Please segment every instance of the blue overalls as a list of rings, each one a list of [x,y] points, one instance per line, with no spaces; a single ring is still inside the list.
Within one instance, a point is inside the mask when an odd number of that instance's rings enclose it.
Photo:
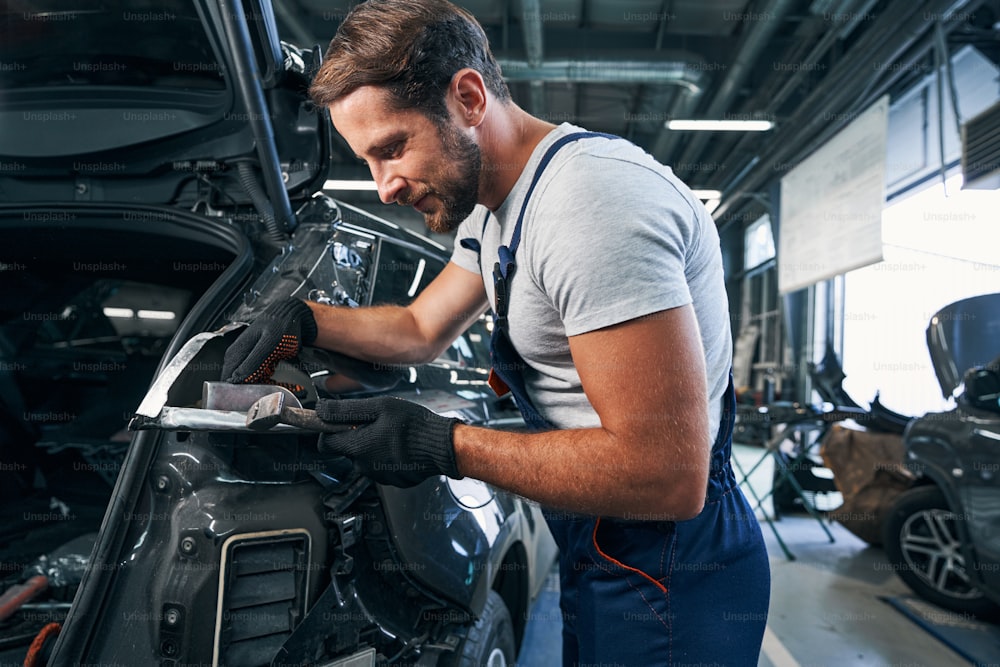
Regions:
[[[628,666],[679,665],[683,664],[756,667],[766,623],[770,590],[769,564],[757,518],[737,486],[730,464],[731,440],[735,411],[735,396],[731,377],[724,399],[720,429],[712,448],[710,475],[704,511],[690,521],[638,521],[546,511],[546,519],[560,551],[560,603],[563,619],[563,665],[591,664]],[[553,144],[543,157],[528,190],[508,246],[500,246],[493,276],[496,292],[491,350],[493,367],[490,384],[501,391],[509,388],[528,426],[538,431],[555,428],[536,410],[526,390],[523,374],[525,363],[507,336],[508,285],[516,266],[514,262],[527,202],[540,176],[556,151],[568,142],[591,136],[618,137],[590,132],[566,135]],[[462,239],[463,246],[480,251],[475,239]]]

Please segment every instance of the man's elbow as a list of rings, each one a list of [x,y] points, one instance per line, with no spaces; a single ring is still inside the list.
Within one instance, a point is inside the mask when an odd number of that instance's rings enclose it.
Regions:
[[[695,518],[703,511],[705,503],[705,491],[703,488],[700,493],[687,491],[671,495],[665,498],[659,498],[649,504],[650,509],[649,516],[661,520],[680,522]]]
[[[649,505],[655,514],[671,521],[684,521],[694,518],[700,514],[705,506],[708,484],[707,466],[696,466],[692,469],[690,468],[682,475],[671,474],[661,478],[655,485],[656,490],[651,490]],[[664,493],[665,488],[671,489]]]
[[[676,521],[685,521],[697,517],[704,509],[706,497],[706,490],[702,488],[701,492],[692,490],[684,497],[679,499],[675,505]]]
[[[411,349],[411,363],[418,364],[427,364],[435,361],[441,357],[450,345],[427,344]]]

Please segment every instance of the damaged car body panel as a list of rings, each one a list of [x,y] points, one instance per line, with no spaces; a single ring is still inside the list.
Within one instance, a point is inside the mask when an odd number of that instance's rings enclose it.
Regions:
[[[88,9],[49,0],[2,15],[4,61],[26,63],[26,69],[5,72],[0,121],[17,130],[0,135],[0,265],[6,288],[0,300],[0,387],[3,393],[3,457],[15,467],[1,471],[12,507],[24,508],[2,544],[4,586],[23,585],[45,575],[47,587],[0,625],[3,656],[20,655],[46,622],[62,624],[45,646],[47,664],[457,664],[473,624],[503,622],[519,644],[530,606],[553,562],[555,549],[538,506],[474,480],[438,477],[406,490],[373,484],[346,459],[319,454],[316,433],[283,424],[262,432],[247,427],[247,403],[233,403],[219,377],[226,348],[266,306],[290,296],[346,307],[409,302],[447,263],[444,247],[316,192],[325,178],[333,126],[304,99],[308,76],[320,53],[279,42],[268,2],[189,0]],[[481,318],[433,363],[417,366],[377,365],[312,348],[280,366],[274,380],[293,387],[304,410],[321,397],[392,394],[480,425],[518,428],[517,408],[487,388],[489,325]],[[490,620],[499,599],[510,618]],[[255,397],[278,390],[268,384]]]
[[[278,654],[285,662],[335,656],[343,650],[372,647],[388,658],[390,646],[403,658],[446,654],[456,647],[460,629],[482,612],[489,591],[503,586],[522,603],[536,592],[554,553],[538,508],[473,480],[431,479],[412,489],[379,487],[357,473],[347,459],[319,455],[316,434],[288,427],[257,433],[245,427],[246,413],[204,404],[205,388],[216,381],[225,348],[242,328],[238,323],[192,337],[160,373],[130,424],[137,434],[125,462],[109,519],[76,604],[91,611],[86,617],[70,615],[55,654],[140,662],[153,656],[193,663],[211,651],[214,664],[266,665]],[[372,367],[352,395],[382,393],[387,383],[395,393],[480,424],[514,416],[490,394],[481,364],[484,338],[470,329],[453,348],[458,362],[446,357],[426,366],[384,370]],[[298,260],[278,259],[285,271],[264,270],[259,302],[290,281],[311,292],[326,271],[319,271],[312,249],[291,245]],[[366,364],[352,359],[346,370],[330,355],[318,350],[302,356],[300,366],[280,366],[276,380],[311,387],[330,373],[354,377]],[[336,225],[318,253],[328,263],[341,235]],[[115,623],[123,633],[92,632]],[[312,379],[302,368],[322,368]],[[298,232],[310,236],[308,224]]]

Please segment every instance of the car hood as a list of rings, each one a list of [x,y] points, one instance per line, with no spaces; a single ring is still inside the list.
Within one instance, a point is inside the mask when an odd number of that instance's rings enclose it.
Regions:
[[[117,201],[175,205],[191,208],[210,199],[235,205],[254,201],[237,175],[237,164],[251,162],[266,187],[270,168],[289,198],[305,198],[320,188],[328,166],[330,128],[323,114],[311,108],[305,96],[309,74],[319,57],[318,47],[308,52],[279,42],[270,5],[266,0],[165,0],[153,4],[140,0],[82,4],[72,0],[14,1],[0,8],[0,134],[0,196],[10,201]]]
[[[962,381],[966,371],[975,366],[984,366],[1000,356],[1000,294],[994,293],[971,297],[954,302],[936,312],[931,318],[926,331],[926,339],[934,369],[945,398],[951,397]]]

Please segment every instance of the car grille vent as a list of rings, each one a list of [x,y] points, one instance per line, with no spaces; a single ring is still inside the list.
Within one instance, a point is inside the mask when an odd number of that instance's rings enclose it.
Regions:
[[[226,544],[221,577],[220,601],[216,632],[216,665],[227,665],[231,667],[251,667],[269,664],[304,614],[308,584],[309,543],[307,534],[290,536],[283,534],[279,537],[254,536],[230,539]]]
[[[978,189],[995,189],[1000,187],[1000,101],[985,111],[968,120],[962,127],[962,167],[964,187]]]

